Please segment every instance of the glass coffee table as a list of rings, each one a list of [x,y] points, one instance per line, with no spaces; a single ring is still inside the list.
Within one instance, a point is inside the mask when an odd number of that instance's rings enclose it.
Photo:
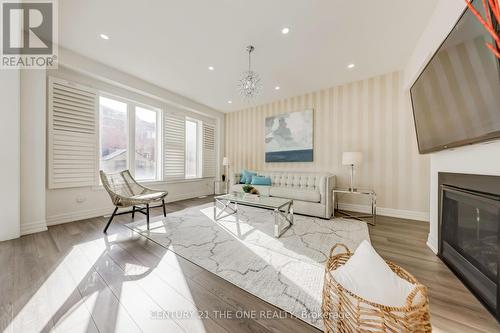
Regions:
[[[273,210],[274,216],[274,236],[278,238],[293,225],[293,200],[281,198],[263,196],[235,192],[228,194],[214,197],[214,220],[217,221],[230,215],[237,214],[238,208],[238,204]],[[217,208],[221,208],[217,214]],[[285,223],[285,227],[281,226]]]

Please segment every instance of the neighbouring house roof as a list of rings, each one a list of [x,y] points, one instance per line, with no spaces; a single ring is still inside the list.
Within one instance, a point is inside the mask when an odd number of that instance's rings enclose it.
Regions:
[[[114,158],[124,153],[126,153],[126,149],[118,149],[102,157],[103,160],[109,160]]]

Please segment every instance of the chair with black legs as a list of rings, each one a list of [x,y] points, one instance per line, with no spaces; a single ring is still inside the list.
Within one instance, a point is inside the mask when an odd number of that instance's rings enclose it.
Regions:
[[[113,219],[116,215],[131,214],[133,219],[136,211],[145,215],[146,215],[147,224],[147,228],[149,231],[149,227],[150,215],[149,217],[150,208],[162,207],[164,216],[166,217],[165,198],[169,192],[165,191],[159,191],[151,189],[139,184],[132,176],[128,169],[117,173],[106,173],[101,170],[100,173],[101,180],[104,187],[110,196],[113,204],[115,208],[103,232],[106,233],[107,230]],[[121,212],[117,212],[119,208],[125,208],[128,207],[132,207],[132,210]],[[149,204],[161,201],[161,205],[153,206]]]

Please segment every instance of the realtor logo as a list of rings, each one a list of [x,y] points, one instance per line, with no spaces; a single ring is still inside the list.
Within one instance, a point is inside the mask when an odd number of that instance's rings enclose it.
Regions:
[[[57,68],[57,21],[57,2],[54,0],[32,0],[28,2],[5,0],[1,1],[1,16],[2,20],[1,29],[1,68]]]

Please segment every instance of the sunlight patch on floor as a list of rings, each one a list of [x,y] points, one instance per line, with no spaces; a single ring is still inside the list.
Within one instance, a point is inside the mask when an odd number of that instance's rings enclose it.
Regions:
[[[214,212],[213,207],[207,207],[209,208],[200,209],[200,212],[213,222],[221,227],[238,239],[242,238],[252,232],[260,232],[265,238],[267,235],[261,232],[252,226],[240,220],[236,214],[229,215],[220,219],[216,221],[214,218]],[[216,207],[216,215],[218,215],[222,210]]]
[[[54,323],[54,328],[56,332],[73,332],[77,333],[92,332],[98,332],[92,319],[91,313],[89,312],[89,308],[91,309],[95,306],[95,302],[97,298],[97,293],[90,294],[90,296],[83,300],[81,299],[68,309],[65,309],[66,312],[59,318]]]
[[[323,266],[312,262],[310,258],[305,255],[297,253],[286,247],[280,239],[266,233],[239,219],[236,214],[225,217],[215,222],[213,207],[208,207],[200,210],[205,216],[225,230],[243,245],[245,249],[251,252],[257,256],[263,261],[272,266],[278,271],[282,277],[297,286],[304,286],[304,276],[309,273],[303,269],[318,270],[323,271]],[[272,251],[279,256],[286,258],[300,259],[305,263],[310,263],[313,265],[298,265],[293,269],[286,269],[276,266],[277,263],[276,256],[271,261],[268,254],[269,248],[257,245],[253,246],[249,246],[245,241],[245,236],[251,233],[255,234],[251,236],[258,236],[260,244],[274,244]],[[318,293],[317,290],[308,290],[304,288],[300,288],[304,293],[321,303],[321,293]],[[220,212],[220,208],[216,208],[216,214]],[[274,220],[268,222],[274,225]]]
[[[91,269],[93,263],[87,260],[82,260],[79,247],[84,245],[80,244],[73,247],[60,263],[55,268],[29,300],[18,313],[6,329],[7,332],[19,332],[40,331],[43,329],[51,328],[53,324],[62,327],[82,327],[81,321],[82,317],[91,321],[89,311],[82,307],[83,303],[79,301],[78,285]],[[74,300],[74,303],[68,306],[64,312],[68,311],[65,316],[61,312],[68,300]],[[95,254],[93,258],[94,263],[98,258],[100,254]]]
[[[149,268],[146,266],[130,263],[126,263],[125,269],[124,269],[126,277],[127,276],[135,276],[143,274],[148,272]]]
[[[134,262],[125,262],[125,280],[120,291],[122,298],[131,298],[136,300],[141,293],[146,293],[153,303],[142,307],[148,311],[150,319],[144,318],[153,330],[163,327],[165,332],[166,320],[174,321],[185,330],[189,332],[206,332],[203,320],[199,315],[199,311],[191,292],[191,288],[184,273],[183,268],[176,254],[162,247],[166,252],[160,253],[155,251],[155,255],[138,255],[130,259]],[[131,230],[130,234],[121,234],[117,243],[121,241],[127,242],[140,234]],[[149,247],[146,243],[141,245],[148,251]],[[160,227],[157,220],[158,230],[165,229]],[[150,224],[152,231],[154,221]],[[133,249],[130,253],[134,256]],[[157,322],[148,323],[152,320]]]
[[[164,234],[167,232],[164,225],[165,221],[163,219],[165,218],[162,218],[162,219],[150,222],[150,229],[148,230],[146,224],[139,224],[134,227],[137,231],[144,232],[149,233],[147,232],[158,234]]]
[[[200,317],[196,303],[191,294],[189,286],[181,272],[174,272],[170,265],[167,270],[164,266],[154,268],[151,273],[135,281],[135,286],[125,285],[123,291],[125,296],[129,293],[138,292],[134,288],[141,288],[159,307],[151,311],[151,315],[165,316],[177,322],[185,329],[190,332],[197,332],[204,333],[205,329],[203,321]],[[175,278],[175,285],[171,286],[168,282],[172,282]],[[162,320],[159,320],[158,325],[162,325]]]

